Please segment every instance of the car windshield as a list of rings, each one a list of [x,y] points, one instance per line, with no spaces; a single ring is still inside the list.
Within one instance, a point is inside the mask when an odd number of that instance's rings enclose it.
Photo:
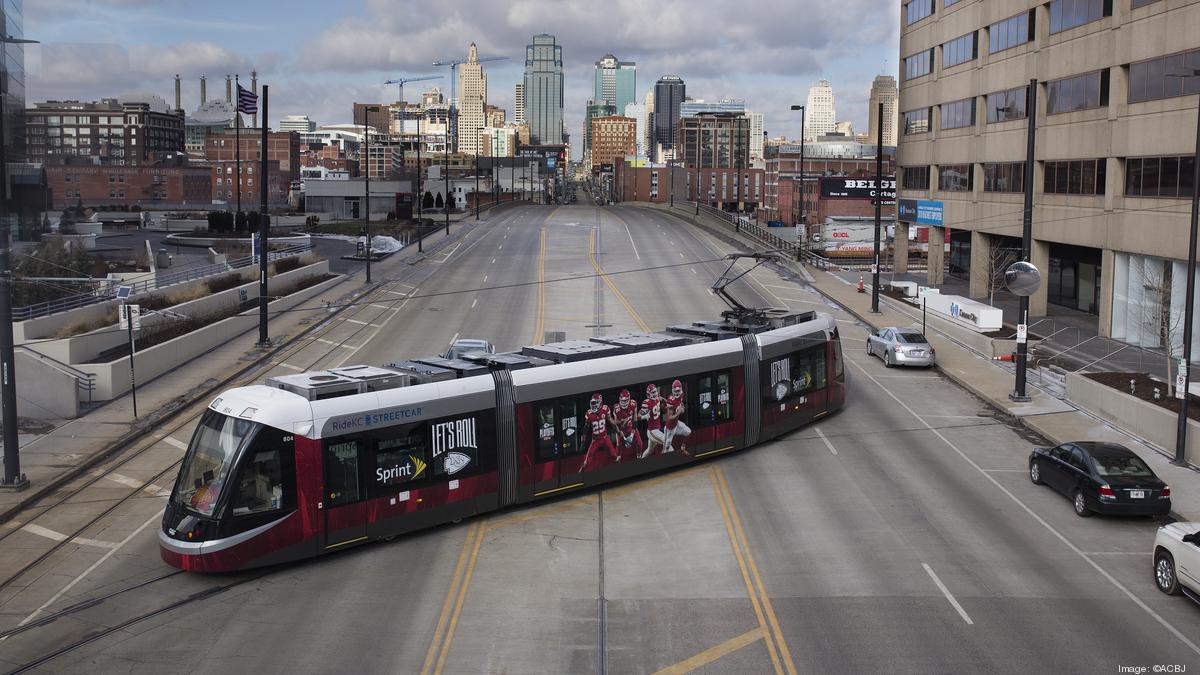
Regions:
[[[223,487],[228,481],[231,468],[237,452],[246,439],[252,436],[259,425],[254,422],[233,417],[208,410],[202,419],[184,459],[172,499],[174,503],[204,516],[211,516],[221,495]]]
[[[1150,477],[1154,475],[1147,465],[1138,457],[1101,457],[1092,459],[1097,471],[1101,476],[1116,477],[1124,476],[1133,477]]]
[[[928,342],[923,335],[919,333],[909,333],[897,332],[896,335],[897,341],[901,343],[914,344],[925,344]]]

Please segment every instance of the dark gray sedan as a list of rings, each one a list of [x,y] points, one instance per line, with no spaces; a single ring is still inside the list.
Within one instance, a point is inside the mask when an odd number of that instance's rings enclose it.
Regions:
[[[886,327],[869,333],[867,340],[867,354],[880,357],[888,368],[894,365],[933,366],[936,362],[935,350],[920,331],[910,328]]]

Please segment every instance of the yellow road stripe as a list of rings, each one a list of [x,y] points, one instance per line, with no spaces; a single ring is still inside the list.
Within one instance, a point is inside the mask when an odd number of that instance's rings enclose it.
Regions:
[[[774,670],[778,675],[782,675],[783,671],[777,650],[771,634],[767,633],[767,624],[762,607],[750,576],[744,554],[733,523],[731,513],[726,501],[726,496],[718,475],[718,470],[714,466],[710,472],[710,476],[722,514],[729,539],[760,628],[764,631],[765,640]]]
[[[685,660],[655,672],[655,675],[684,675],[766,637],[766,632],[761,626],[748,632],[719,644]]]
[[[456,629],[457,625],[477,560],[479,551],[487,528],[486,524],[482,524],[479,528],[459,590],[453,613],[451,617],[433,675],[441,675]]]
[[[590,261],[595,271],[609,288],[612,293],[634,320],[642,332],[652,332],[650,327],[638,314],[623,294],[601,268],[595,255],[595,230],[593,229],[589,236],[589,255]]]
[[[770,624],[771,632],[780,651],[783,662],[790,675],[796,675],[797,672],[785,639],[783,635],[775,612],[755,561],[731,495],[726,478],[720,468],[715,468],[716,476],[723,489],[732,520],[745,553],[749,569],[752,573],[763,608]]]
[[[479,523],[473,523],[467,527],[467,534],[451,580],[451,585],[446,596],[438,622],[421,670],[422,675],[429,673],[438,647],[442,638],[442,634],[461,580],[461,574],[463,570],[477,532],[482,528]]]
[[[540,344],[544,339],[545,311],[545,288],[544,277],[546,237],[546,228],[541,228],[538,262],[538,288],[537,313],[535,321],[535,332],[532,341],[536,344]]]

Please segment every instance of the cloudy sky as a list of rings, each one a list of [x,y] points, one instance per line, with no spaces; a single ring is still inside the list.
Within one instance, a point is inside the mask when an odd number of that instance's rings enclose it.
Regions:
[[[454,0],[436,3],[407,0],[272,1],[192,0],[25,0],[24,36],[42,42],[26,49],[28,103],[63,98],[90,100],[147,89],[172,102],[174,74],[183,77],[183,106],[190,111],[199,103],[199,77],[207,74],[209,98],[224,96],[224,75],[238,73],[248,82],[250,71],[257,68],[260,83],[271,84],[271,125],[283,114],[307,114],[319,124],[350,122],[353,102],[394,102],[398,91],[382,82],[395,77],[447,73],[430,65],[434,60],[465,59],[469,42],[477,42],[480,56],[507,56],[510,60],[486,64],[490,102],[512,112],[514,84],[521,81],[525,46],[535,33],[553,33],[562,47],[565,72],[565,118],[577,151],[584,105],[591,94],[593,63],[607,53],[636,62],[639,99],[663,74],[682,76],[691,98],[743,97],[751,109],[765,113],[764,129],[772,136],[799,137],[799,118],[788,106],[804,102],[810,84],[828,78],[834,90],[838,119],[852,121],[857,131],[866,131],[868,87],[877,73],[896,74],[899,25],[898,3],[881,0],[754,0],[746,3],[723,0]],[[413,100],[423,85],[449,87],[449,78],[406,86],[406,98]]]

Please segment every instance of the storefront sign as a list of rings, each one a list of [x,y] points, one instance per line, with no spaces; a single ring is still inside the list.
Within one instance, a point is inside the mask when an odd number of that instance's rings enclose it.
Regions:
[[[927,200],[902,199],[898,200],[898,220],[902,222],[941,226],[943,222],[943,203],[939,201]]]
[[[894,179],[886,178],[882,180],[882,190],[878,189],[875,179],[837,178],[820,178],[821,199],[849,199],[872,200],[881,195],[883,199],[883,204],[890,205],[895,203],[896,193],[896,184]]]

